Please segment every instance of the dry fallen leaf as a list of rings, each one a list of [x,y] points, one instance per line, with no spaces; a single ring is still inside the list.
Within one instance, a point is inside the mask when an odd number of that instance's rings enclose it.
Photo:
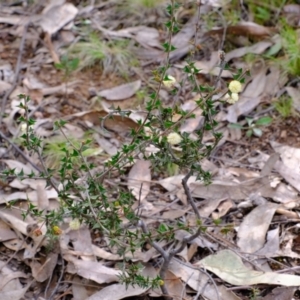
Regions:
[[[58,253],[52,252],[50,252],[45,258],[44,256],[42,263],[36,260],[31,260],[30,264],[32,275],[35,279],[35,280],[39,282],[43,282],[52,276],[52,274],[57,264],[58,257]]]
[[[182,180],[184,177],[184,175],[176,175],[171,177],[170,177],[160,180],[159,182],[164,188],[170,192],[172,192],[182,188]],[[196,181],[196,176],[191,176],[188,181],[188,184],[192,184],[191,183]]]
[[[103,125],[108,130],[120,133],[124,133],[129,131],[132,129],[136,129],[140,126],[139,125],[131,119],[125,116],[115,115],[109,115],[107,112],[103,111],[89,111],[77,114],[76,114],[75,118],[79,118],[82,119],[88,123],[90,123],[99,127]]]
[[[145,199],[148,194],[150,190],[151,172],[151,162],[149,161],[141,160],[137,160],[134,165],[131,169],[128,175],[128,188],[132,193],[137,200],[142,201]]]
[[[279,231],[279,227],[272,230],[269,230],[267,234],[266,242],[262,248],[255,252],[255,254],[259,255],[263,255],[267,257],[271,257],[276,256],[278,255],[280,246]]]
[[[87,261],[95,261],[95,259],[93,255],[93,247],[92,243],[90,230],[87,228],[80,228],[77,230],[70,230],[67,234],[69,238],[69,244],[73,245],[74,252],[75,250],[78,254],[80,253],[84,253],[84,256],[81,257],[82,260]]]
[[[28,285],[28,287],[17,289],[19,290],[2,291],[0,291],[0,297],[1,299],[12,300],[16,300],[25,299],[23,298],[25,294],[29,287]]]
[[[87,298],[86,300],[111,300],[113,296],[113,299],[116,300],[123,299],[129,297],[137,296],[142,294],[148,290],[147,288],[142,288],[137,286],[133,286],[129,285],[127,288],[124,284],[114,284],[104,288]]]
[[[261,38],[270,36],[274,31],[274,29],[265,27],[252,22],[240,22],[240,23],[236,25],[228,26],[226,29],[226,33],[229,34],[247,36],[257,37],[261,37]],[[223,28],[219,29],[215,29],[208,31],[205,35],[223,34],[224,30]]]
[[[259,54],[263,53],[263,52],[271,46],[274,44],[270,41],[261,41],[249,47],[243,47],[235,49],[227,53],[226,52],[225,59],[227,62],[234,58],[242,57],[243,56],[250,53]]]
[[[288,300],[293,299],[294,294],[296,290],[296,287],[275,287],[271,292],[271,293],[261,299],[262,300]]]
[[[40,25],[44,31],[52,35],[54,34],[63,27],[74,19],[78,12],[78,10],[74,5],[70,3],[66,3],[57,5],[50,3],[51,4],[46,7],[45,7],[42,13],[42,17],[40,21]]]
[[[300,276],[291,275],[285,274],[281,274],[273,272],[265,272],[252,270],[246,267],[243,263],[241,258],[235,253],[230,250],[223,250],[214,255],[210,255],[195,264],[195,265],[204,267],[208,270],[215,274],[223,280],[233,285],[244,285],[265,284],[289,286],[300,286]]]
[[[265,242],[266,235],[274,214],[279,204],[270,203],[270,202],[263,205],[258,206],[251,211],[247,216],[245,216],[239,228],[238,233],[238,240],[237,244],[242,251],[248,253],[253,253],[255,252],[264,246]]]
[[[280,154],[280,157],[282,161],[288,168],[292,169],[299,174],[300,174],[300,149],[298,148],[292,147],[278,143],[275,141],[270,141],[270,143],[272,147],[276,152]]]
[[[121,271],[118,271],[112,268],[109,268],[103,265],[102,263],[93,261],[85,261],[78,259],[71,255],[64,255],[64,259],[68,261],[67,272],[81,276],[87,279],[89,279],[101,284],[106,283],[115,282],[119,280],[118,276],[121,275]]]
[[[15,232],[11,230],[11,229],[7,224],[7,223],[0,219],[0,242],[2,242],[10,240],[17,238],[17,236]]]
[[[103,90],[97,93],[98,96],[106,98],[108,100],[123,100],[131,97],[140,89],[141,85],[141,82],[142,81],[138,80],[133,82],[124,84],[121,85],[110,89]]]
[[[236,297],[233,292],[226,289],[222,289],[222,286],[210,284],[208,276],[199,270],[195,269],[194,265],[184,264],[180,263],[177,259],[173,259],[169,266],[169,270],[176,276],[182,279],[185,283],[196,291],[203,291],[201,295],[209,300],[214,300],[218,299],[218,294],[221,300],[237,300],[241,298]],[[216,289],[217,286],[217,291]]]

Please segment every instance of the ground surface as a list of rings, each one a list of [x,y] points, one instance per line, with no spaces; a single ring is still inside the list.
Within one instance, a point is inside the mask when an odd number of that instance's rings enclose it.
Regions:
[[[48,221],[44,213],[39,216],[27,212],[31,205],[50,214],[62,206],[58,193],[36,174],[33,179],[21,180],[20,176],[4,173],[8,169],[27,174],[43,167],[39,157],[21,144],[22,126],[19,117],[24,115],[18,95],[23,94],[30,96],[28,115],[37,121],[33,132],[43,139],[41,157],[47,167],[58,170],[66,137],[54,130],[54,120],[66,120],[65,135],[74,143],[92,138],[92,150],[87,159],[99,168],[125,144],[130,142],[130,130],[138,128],[137,119],[145,116],[144,109],[150,93],[160,85],[155,79],[155,70],[164,64],[166,58],[161,46],[169,36],[164,25],[169,17],[165,10],[168,1],[108,1],[50,1],[43,3],[36,1],[0,1],[0,58],[1,126],[0,149],[1,160],[0,223],[0,299],[152,299],[162,297],[160,289],[142,288],[136,285],[127,289],[118,281],[123,258],[101,230],[82,225],[75,229],[70,225],[71,217],[66,215],[55,223],[57,228],[46,234]],[[164,86],[159,93],[165,107],[177,105],[189,112],[199,97],[185,78],[183,69],[187,60],[192,59],[200,72],[197,76],[198,85],[214,85],[219,72],[218,49],[223,48],[229,69],[223,70],[217,87],[216,96],[220,96],[239,69],[250,71],[250,77],[246,75],[239,101],[233,105],[225,103],[218,107],[218,129],[224,135],[208,160],[203,161],[203,168],[213,174],[212,183],[208,186],[193,179],[188,183],[207,231],[186,246],[170,263],[165,279],[166,286],[174,299],[298,299],[300,249],[299,245],[300,137],[299,45],[297,28],[300,21],[300,6],[289,2],[258,6],[253,0],[241,7],[235,0],[222,8],[214,1],[199,5],[194,1],[182,1],[176,15],[180,31],[172,36],[172,44],[178,48],[171,55],[171,65],[167,73],[183,83],[175,95]],[[162,224],[172,225],[183,222],[195,230],[195,218],[183,192],[181,180],[188,170],[179,170],[171,166],[168,170],[150,169],[148,163],[137,156],[133,165],[125,166],[123,175],[112,172],[103,183],[106,188],[110,188],[109,201],[114,201],[122,191],[132,190],[136,200],[133,206],[138,207],[142,203],[140,215],[155,236]],[[142,263],[141,274],[154,278],[158,273],[161,261],[160,256],[149,243],[144,243],[133,256],[128,254],[126,265]],[[134,112],[134,117],[107,119],[104,123],[98,118],[108,116],[111,106]],[[196,119],[182,125],[179,131],[192,133],[200,127],[202,115],[197,112]],[[188,232],[179,229],[175,236],[178,244]],[[159,244],[166,249],[174,245],[160,239]],[[121,219],[125,222],[124,211],[120,208]],[[206,135],[203,140],[210,142],[212,136]],[[249,128],[257,135],[247,136]],[[269,121],[256,126],[262,118]],[[53,178],[60,180],[56,172]]]

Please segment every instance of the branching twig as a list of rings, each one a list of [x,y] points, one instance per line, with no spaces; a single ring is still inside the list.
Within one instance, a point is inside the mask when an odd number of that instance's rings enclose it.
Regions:
[[[189,179],[192,175],[193,171],[191,170],[182,180],[182,184],[188,201],[192,207],[194,212],[199,220],[201,219],[201,217],[197,207],[195,203],[191,194],[191,192],[187,184],[187,183]]]
[[[163,280],[165,278],[165,274],[167,270],[167,268],[169,264],[171,259],[169,253],[166,252],[159,244],[155,242],[150,238],[149,237],[149,241],[152,246],[162,255],[164,261],[162,266],[160,270],[160,276]],[[148,230],[145,223],[141,220],[139,220],[138,225],[142,230],[144,234],[149,235],[149,231]],[[161,286],[161,290],[166,299],[170,299],[168,291],[165,284],[164,282]]]

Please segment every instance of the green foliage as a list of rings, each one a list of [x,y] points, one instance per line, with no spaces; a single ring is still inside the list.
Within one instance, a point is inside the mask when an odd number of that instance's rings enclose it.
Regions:
[[[143,16],[143,18],[146,18],[147,14],[160,9],[168,2],[164,0],[124,0],[119,3],[119,10],[125,12],[129,15],[132,15],[140,17]]]
[[[247,3],[249,10],[250,14],[252,15],[254,19],[253,21],[256,23],[263,25],[277,25],[273,23],[276,22],[277,12],[277,8],[281,7],[283,3],[282,0],[270,0],[266,2],[260,2],[258,6],[258,4],[255,0],[251,0]]]
[[[130,285],[134,286],[136,285],[143,288],[148,288],[150,287],[154,289],[159,287],[162,283],[162,279],[158,276],[154,278],[144,277],[142,273],[144,266],[140,263],[134,264],[126,263],[122,263],[124,264],[120,267],[125,271],[127,272],[123,272],[119,277],[121,282],[125,283],[126,287]]]
[[[283,69],[288,73],[294,76],[299,76],[300,74],[300,51],[299,32],[284,22],[282,22],[283,24],[281,28],[280,35],[282,39],[282,45],[285,56],[284,58],[281,58],[280,63]]]
[[[140,8],[144,8],[151,9],[155,8],[160,5],[161,5],[162,0],[131,0],[127,1],[125,0],[125,5],[129,5],[133,8],[139,9]]]
[[[61,160],[65,155],[66,151],[72,152],[73,148],[73,144],[76,148],[80,148],[80,144],[87,141],[87,136],[80,140],[73,138],[69,138],[71,143],[67,142],[64,137],[56,137],[50,138],[44,141],[43,155],[46,157],[45,160],[46,166],[49,168],[56,169],[59,165]],[[91,145],[85,150],[81,153],[85,157],[90,157],[101,154],[102,150]],[[80,161],[80,157],[73,157],[72,162],[74,165],[74,167],[79,165]]]
[[[72,72],[74,72],[79,66],[79,58],[77,58],[69,59],[68,56],[64,55],[63,55],[61,59],[60,63],[55,64],[55,67],[59,70],[63,70],[65,78],[68,79]]]
[[[260,295],[260,290],[257,288],[252,288],[250,298],[250,300],[257,300]]]
[[[192,238],[196,238],[201,232],[205,232],[206,228],[202,223],[198,210],[186,183],[192,175],[206,184],[211,183],[211,174],[202,169],[202,161],[210,156],[222,138],[222,134],[217,131],[218,125],[216,118],[220,108],[213,96],[218,93],[214,86],[200,86],[196,76],[199,71],[189,59],[183,70],[195,94],[199,95],[195,102],[196,109],[186,112],[175,104],[167,108],[160,97],[160,89],[167,77],[170,66],[169,54],[167,61],[154,72],[155,80],[159,82],[159,87],[150,95],[144,109],[147,113],[146,118],[138,123],[138,128],[131,131],[131,141],[122,145],[117,153],[98,167],[90,157],[94,150],[89,136],[77,140],[67,135],[65,120],[54,121],[54,131],[58,131],[64,138],[46,141],[35,134],[33,126],[36,121],[28,117],[28,107],[29,97],[21,95],[20,107],[26,111],[20,119],[27,127],[21,138],[23,147],[38,155],[43,168],[38,177],[43,178],[57,191],[61,205],[58,210],[47,212],[41,211],[30,202],[26,213],[38,218],[44,218],[48,229],[48,235],[54,238],[61,233],[60,227],[67,217],[89,226],[91,230],[96,229],[109,241],[109,247],[114,247],[122,258],[120,281],[127,285],[137,285],[143,287],[161,287],[163,293],[167,293],[164,281],[164,272],[173,256],[181,251],[181,247],[175,248],[181,242],[168,244],[168,251],[157,244],[161,241],[174,241],[176,230],[180,229],[190,232]],[[153,230],[149,231],[139,213],[133,206],[136,200],[131,192],[121,186],[110,186],[106,182],[113,175],[118,177],[124,174],[126,170],[125,166],[132,164],[137,157],[151,161],[151,167],[159,172],[176,172],[180,170],[187,173],[182,182],[185,193],[195,215],[195,223],[194,228],[176,219],[161,223]],[[56,67],[65,71],[66,76],[77,69],[79,60],[83,68],[98,62],[106,72],[112,63],[121,72],[130,66],[131,56],[123,41],[101,41],[96,34],[91,34],[86,41],[82,41],[75,45],[72,53],[76,58],[62,58],[62,62]],[[143,276],[143,266],[129,259],[129,255],[143,248],[145,244],[151,245],[163,256],[163,266],[158,277],[151,278]],[[169,37],[163,45],[167,54],[174,50],[171,38],[180,29],[175,17],[180,6],[173,2],[166,7],[170,21],[165,24]],[[192,134],[180,131],[181,127],[187,120],[195,118],[194,110],[199,108],[203,111],[203,125]],[[247,119],[249,130],[254,134],[259,134],[259,127],[268,124],[272,121],[265,116],[257,120]],[[24,173],[13,170],[2,171],[3,176],[9,175],[24,179]],[[243,82],[245,73],[240,70],[233,77],[235,81]],[[54,160],[48,167],[43,160],[43,153]],[[114,113],[124,117],[131,113],[117,108]],[[211,135],[208,143],[204,138],[205,133]],[[148,153],[149,144],[157,151]],[[177,94],[177,86],[170,93]],[[186,238],[180,246],[186,247]],[[225,226],[224,233],[232,229]],[[174,121],[174,114],[180,117]]]
[[[241,10],[236,8],[240,6],[240,4],[238,0],[232,0],[232,1],[224,3],[225,4],[222,12],[227,23],[231,25],[236,25],[241,19],[240,13],[241,15]],[[217,18],[216,16],[218,22],[220,22],[220,16],[219,14]]]
[[[239,129],[246,130],[246,136],[249,137],[253,136],[260,137],[262,136],[263,132],[261,127],[270,125],[272,121],[272,118],[267,116],[263,117],[262,117],[255,121],[254,119],[250,118],[246,118],[247,124],[249,126],[244,126],[237,123],[232,123],[227,126],[230,128],[235,128]]]
[[[74,57],[78,57],[80,61],[80,68],[84,68],[91,67],[97,65],[103,69],[105,73],[111,71],[119,72],[122,76],[126,76],[128,72],[129,67],[137,65],[137,61],[129,49],[129,40],[112,40],[106,41],[104,38],[93,32],[73,46],[69,51],[70,56]]]
[[[292,116],[293,114],[293,102],[292,98],[284,96],[282,96],[276,101],[274,103],[275,108],[280,115],[284,118],[288,118]]]

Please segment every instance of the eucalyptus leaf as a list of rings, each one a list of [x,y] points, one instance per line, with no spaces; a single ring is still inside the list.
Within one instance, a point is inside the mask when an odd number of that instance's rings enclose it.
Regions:
[[[278,42],[277,42],[271,47],[270,48],[266,53],[266,56],[273,56],[277,54],[282,48],[282,43],[280,39]]]
[[[246,120],[249,126],[251,126],[254,120],[251,118],[247,118],[246,116]]]
[[[262,135],[262,130],[259,128],[253,128],[253,134],[258,137],[261,137]]]
[[[230,123],[229,125],[228,123],[228,128],[241,129],[243,129],[243,126],[237,123]]]
[[[256,126],[265,126],[271,124],[272,120],[272,118],[267,116],[263,117],[257,120],[255,123]]]
[[[288,286],[300,286],[300,276],[285,274],[281,274],[274,272],[268,272],[252,270],[245,265],[242,260],[237,254],[230,250],[222,250],[213,255],[209,255],[194,265],[204,267],[219,277],[223,280],[233,285],[239,285],[237,286],[247,285],[264,284]]]
[[[253,133],[253,131],[254,130],[251,129],[247,130],[246,135],[247,137],[251,137]]]

